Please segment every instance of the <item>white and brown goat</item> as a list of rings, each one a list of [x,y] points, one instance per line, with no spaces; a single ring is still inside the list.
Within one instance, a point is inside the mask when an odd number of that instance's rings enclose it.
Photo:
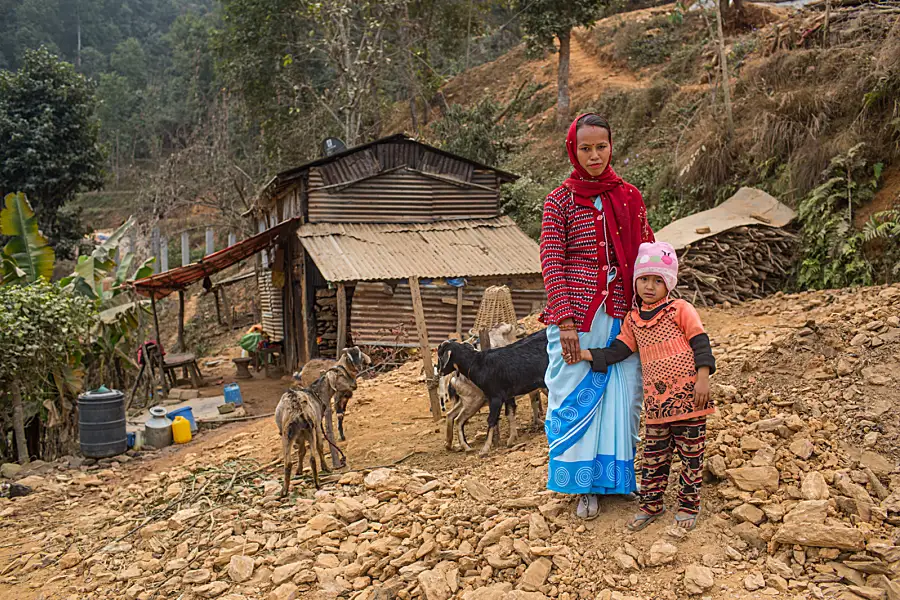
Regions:
[[[322,470],[330,471],[324,457],[322,423],[325,410],[333,396],[340,392],[351,392],[356,387],[355,380],[351,380],[336,367],[326,371],[307,388],[292,388],[282,395],[275,412],[275,420],[281,436],[284,466],[284,481],[281,496],[285,496],[289,493],[292,465],[292,446],[297,445],[298,457],[297,475],[301,474],[307,443],[309,447],[311,469],[315,488],[320,489],[315,455],[318,454]]]
[[[482,390],[463,374],[456,371],[439,377],[438,394],[443,406],[452,401],[452,407],[447,414],[446,431],[446,449],[453,450],[454,432],[463,450],[468,452],[473,450],[467,442],[465,435],[465,424],[488,403],[488,399]],[[490,330],[489,335],[491,348],[496,349],[512,345],[516,340],[516,330],[510,324],[501,324]],[[532,408],[532,427],[539,430],[543,427],[543,414],[540,390],[533,390],[528,394]],[[514,402],[512,409],[507,411],[510,427],[510,432],[507,446],[513,446],[517,441],[517,428]],[[469,346],[474,350],[474,346]]]
[[[371,364],[371,359],[356,346],[342,349],[339,360],[325,359],[314,359],[306,363],[300,373],[295,373],[294,378],[303,387],[309,386],[321,376],[327,370],[338,367],[344,371],[348,377],[355,381],[361,371]],[[344,442],[345,438],[343,426],[344,415],[353,391],[337,391],[333,399],[334,411],[337,415],[339,440]],[[333,427],[331,417],[331,402],[324,415],[329,435],[333,435]]]

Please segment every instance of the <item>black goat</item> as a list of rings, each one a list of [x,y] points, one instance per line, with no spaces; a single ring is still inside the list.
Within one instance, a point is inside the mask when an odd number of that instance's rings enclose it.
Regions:
[[[495,433],[499,436],[499,421],[501,407],[505,406],[507,415],[515,414],[515,398],[545,387],[544,378],[549,362],[547,351],[548,340],[544,329],[508,346],[481,352],[470,345],[447,340],[438,347],[438,360],[441,376],[456,370],[469,379],[483,391],[489,402],[488,437],[481,453],[486,453],[491,447]]]

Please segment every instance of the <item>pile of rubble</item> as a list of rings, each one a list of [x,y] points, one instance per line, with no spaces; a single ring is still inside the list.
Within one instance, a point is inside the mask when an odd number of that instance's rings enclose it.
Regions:
[[[900,286],[851,291],[811,293],[780,297],[746,306],[746,312],[780,316],[782,327],[745,341],[726,340],[724,383],[718,386],[719,415],[711,421],[706,467],[710,479],[726,482],[716,488],[723,503],[719,516],[728,520],[729,554],[744,560],[746,589],[806,594],[810,597],[859,598],[897,600],[900,596],[900,479],[898,473],[898,419],[892,408],[900,399],[895,379],[900,363]]]
[[[545,490],[547,456],[544,441],[538,436],[513,449],[439,470],[402,466],[336,474],[314,495],[306,480],[291,499],[278,499],[280,465],[272,427],[241,433],[174,467],[129,482],[116,482],[121,469],[107,463],[58,473],[36,488],[69,517],[49,520],[32,505],[31,527],[17,526],[17,534],[35,548],[0,566],[0,586],[20,582],[40,586],[46,598],[285,600],[292,598],[468,600],[600,600],[761,597],[890,600],[900,599],[900,474],[897,469],[900,415],[890,409],[900,400],[894,374],[900,370],[900,286],[776,297],[740,306],[725,314],[728,325],[714,339],[721,369],[715,377],[719,412],[710,420],[703,513],[697,529],[690,533],[664,523],[635,534],[624,532],[625,518],[636,508],[631,501],[610,502],[598,520],[588,524],[573,518],[571,499]],[[422,388],[412,367],[366,384]],[[29,497],[0,506],[0,517],[23,520]],[[741,329],[744,318],[763,325]],[[422,431],[437,436],[433,425]]]

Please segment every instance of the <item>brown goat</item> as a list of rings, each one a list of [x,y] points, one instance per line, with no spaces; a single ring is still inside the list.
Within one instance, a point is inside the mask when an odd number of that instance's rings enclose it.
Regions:
[[[353,346],[342,350],[340,357],[337,361],[329,359],[314,359],[306,363],[299,374],[295,374],[294,378],[299,381],[300,386],[306,387],[310,385],[327,370],[336,367],[341,367],[354,382],[360,372],[367,366],[371,364],[371,359],[357,347]],[[353,390],[340,391],[335,394],[333,402],[338,421],[338,434],[340,442],[345,440],[343,421],[347,406],[352,395]],[[325,410],[326,425],[330,436],[334,427],[331,422],[330,406]]]
[[[282,440],[284,467],[284,481],[281,495],[285,497],[289,493],[292,465],[292,448],[296,443],[298,452],[298,476],[302,471],[307,443],[310,453],[310,462],[315,488],[320,489],[315,456],[317,452],[324,471],[329,471],[324,457],[321,431],[323,415],[329,400],[336,391],[347,391],[346,378],[336,369],[331,369],[326,372],[310,386],[302,389],[292,388],[283,395],[275,411],[275,418]]]

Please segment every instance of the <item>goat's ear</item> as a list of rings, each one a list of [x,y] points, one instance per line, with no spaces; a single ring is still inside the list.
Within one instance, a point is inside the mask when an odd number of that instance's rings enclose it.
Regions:
[[[325,372],[326,381],[333,391],[337,388],[336,381],[337,377],[337,373],[334,371],[329,369],[329,370]]]
[[[361,351],[360,352],[362,359],[362,361],[364,365],[368,366],[372,364],[371,358],[366,354]]]
[[[438,373],[443,373],[447,365],[451,361],[452,350],[444,349],[444,352],[439,352],[438,357]]]

